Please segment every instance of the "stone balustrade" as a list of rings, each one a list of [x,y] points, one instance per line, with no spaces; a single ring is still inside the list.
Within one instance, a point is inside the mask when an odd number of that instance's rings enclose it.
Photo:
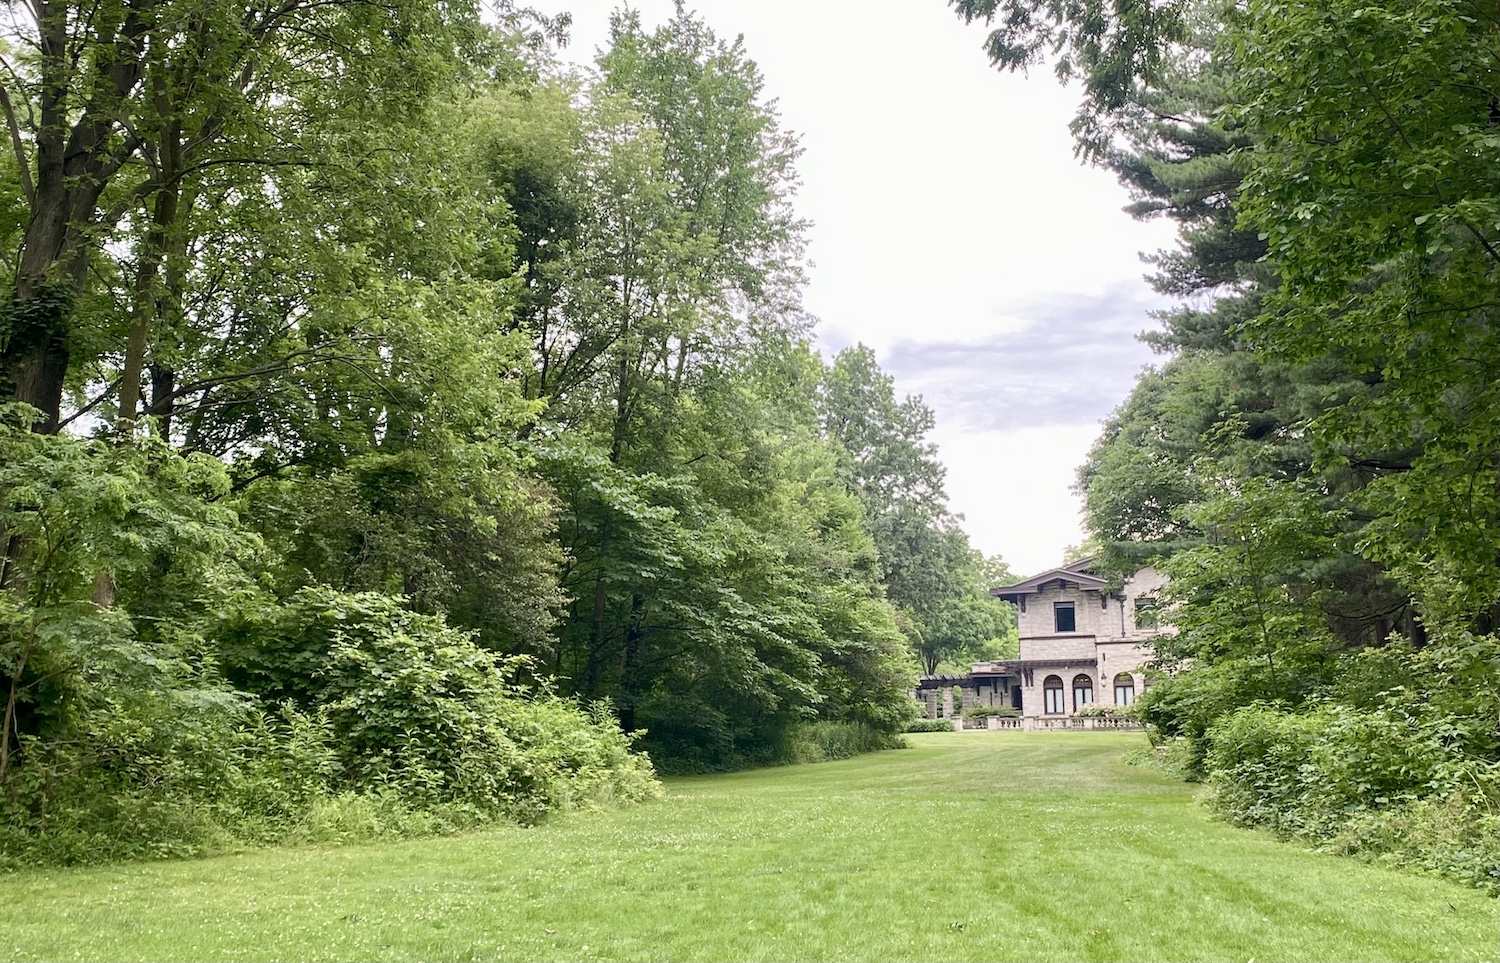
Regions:
[[[1066,731],[1144,731],[1144,726],[1136,720],[1110,717],[991,717],[971,719],[952,718],[954,731],[979,730]]]

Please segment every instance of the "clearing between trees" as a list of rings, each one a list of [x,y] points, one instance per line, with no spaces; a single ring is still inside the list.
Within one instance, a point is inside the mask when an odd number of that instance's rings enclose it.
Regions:
[[[0,951],[13,959],[392,960],[1494,960],[1499,954],[1496,900],[1456,884],[1314,852],[1217,822],[1192,801],[1193,788],[1123,759],[1146,740],[1137,734],[979,733],[913,735],[913,747],[832,763],[671,780],[665,799],[628,809],[563,815],[536,827],[392,844],[270,850],[199,861],[18,873],[0,881]]]

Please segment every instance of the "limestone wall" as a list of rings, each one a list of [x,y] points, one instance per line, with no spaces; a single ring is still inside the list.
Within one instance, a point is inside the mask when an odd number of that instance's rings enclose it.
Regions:
[[[1128,610],[1124,622],[1126,628],[1123,634],[1135,638],[1144,638],[1165,631],[1169,632],[1174,630],[1163,622],[1157,628],[1150,625],[1140,625],[1135,613],[1137,599],[1142,596],[1155,597],[1168,582],[1168,578],[1162,573],[1152,567],[1145,567],[1126,580],[1122,592],[1125,597],[1124,605]]]
[[[1098,593],[1082,591],[1075,586],[1063,590],[1057,582],[1050,582],[1042,593],[1026,596],[1026,611],[1018,613],[1019,634],[1023,639],[1029,636],[1056,635],[1055,602],[1074,602],[1075,620],[1075,634],[1088,635],[1114,635],[1119,633],[1109,630],[1108,609],[1101,610]]]
[[[1020,639],[1019,658],[1023,660],[1044,659],[1074,659],[1090,661],[1095,657],[1095,637],[1091,635],[1079,635],[1075,636],[1049,636],[1038,638],[1028,638],[1024,636]]]
[[[1089,661],[1081,660],[1076,663],[1066,663],[1054,666],[1032,668],[1032,685],[1023,687],[1023,715],[1028,717],[1046,715],[1045,694],[1045,681],[1050,676],[1056,676],[1062,681],[1064,715],[1073,714],[1073,680],[1079,675],[1086,675],[1092,680],[1094,702],[1100,701],[1100,689],[1097,669]]]

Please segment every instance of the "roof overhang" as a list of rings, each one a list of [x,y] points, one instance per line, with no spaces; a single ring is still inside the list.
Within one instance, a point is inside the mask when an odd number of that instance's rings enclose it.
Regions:
[[[1075,584],[1081,589],[1086,590],[1102,591],[1108,586],[1107,580],[1069,566],[1051,570],[1029,579],[1010,585],[993,588],[988,592],[991,596],[1014,602],[1027,595],[1038,594],[1046,584],[1056,581]]]

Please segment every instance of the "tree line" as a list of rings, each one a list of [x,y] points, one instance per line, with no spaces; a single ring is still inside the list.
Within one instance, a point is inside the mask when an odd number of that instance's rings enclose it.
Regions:
[[[1360,854],[1400,853],[1401,860],[1494,888],[1500,877],[1500,409],[1500,107],[1500,21],[1493,6],[1458,0],[1406,3],[1282,2],[1067,5],[1033,0],[954,0],[960,16],[992,25],[986,48],[995,65],[1014,70],[1053,56],[1058,75],[1079,80],[1084,101],[1074,125],[1080,155],[1115,172],[1133,196],[1132,214],[1176,222],[1179,245],[1152,257],[1154,288],[1181,301],[1146,338],[1163,355],[1106,423],[1078,477],[1089,529],[1117,574],[1150,560],[1169,573],[1178,634],[1157,640],[1159,679],[1140,701],[1145,718],[1180,749],[1184,771],[1209,783],[1215,805],[1230,816]]]
[[[476,2],[129,0],[41,2],[17,9],[0,90],[10,149],[0,152],[0,242],[12,271],[0,315],[0,589],[0,663],[5,704],[0,746],[0,854],[14,862],[190,852],[221,842],[435,831],[501,818],[531,820],[556,807],[651,796],[655,771],[714,769],[888,746],[910,718],[917,667],[1006,634],[1006,609],[982,595],[984,567],[948,508],[925,405],[895,389],[864,346],[821,359],[801,300],[806,226],[795,211],[797,139],[781,127],[753,60],[682,7],[661,27],[619,12],[593,69],[568,69],[556,57],[568,23],[507,6],[488,24]]]

